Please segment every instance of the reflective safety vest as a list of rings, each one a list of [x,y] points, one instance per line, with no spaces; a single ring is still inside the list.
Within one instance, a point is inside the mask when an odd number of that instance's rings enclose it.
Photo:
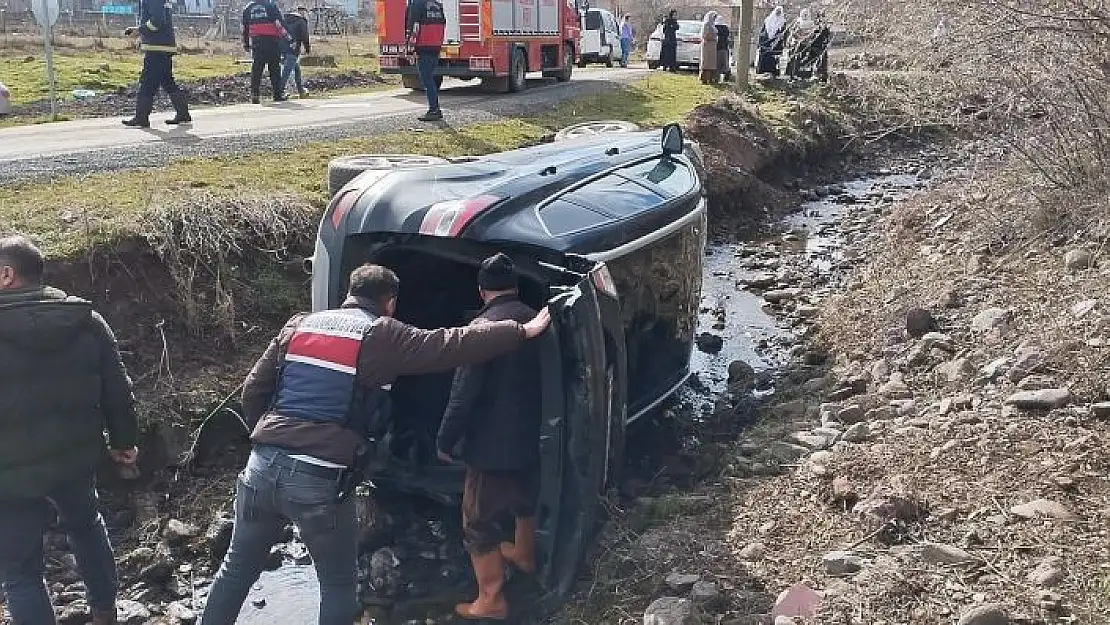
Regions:
[[[414,47],[418,49],[438,49],[442,48],[445,36],[446,18],[443,6],[439,0],[423,0],[423,8],[417,20],[419,26]]]
[[[309,314],[299,323],[289,343],[279,378],[278,388],[272,411],[283,416],[321,423],[336,423],[354,431],[364,438],[376,438],[384,434],[389,417],[388,386],[378,389],[370,389],[357,383],[357,368],[364,337],[378,316],[359,308],[342,308]]]

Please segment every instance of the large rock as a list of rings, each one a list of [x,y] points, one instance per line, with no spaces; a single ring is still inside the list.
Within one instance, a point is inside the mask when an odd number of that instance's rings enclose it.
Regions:
[[[919,338],[936,329],[936,323],[930,312],[924,309],[919,308],[915,308],[908,311],[906,317],[906,328],[909,335],[914,338]]]
[[[687,574],[674,572],[665,577],[665,584],[672,590],[679,593],[688,593],[694,585],[701,580],[700,575],[692,574]]]
[[[146,606],[141,603],[136,601],[121,600],[117,602],[117,619],[118,625],[144,625],[151,617],[150,611]]]
[[[854,574],[862,570],[864,563],[863,558],[851,552],[845,551],[835,551],[825,554],[822,558],[822,562],[827,573],[832,576],[846,576]]]
[[[949,384],[955,384],[973,378],[976,371],[974,365],[966,358],[958,358],[938,366],[936,370]]]
[[[703,332],[697,336],[695,341],[699,350],[705,353],[713,354],[719,353],[723,347],[723,338],[719,336],[707,332]]]
[[[782,463],[792,463],[803,457],[808,456],[810,452],[809,448],[799,445],[783,441],[777,441],[771,444],[770,450],[771,454]]]
[[[163,538],[168,545],[175,547],[183,544],[200,535],[200,529],[192,524],[175,519],[170,519],[167,523],[163,531]]]
[[[1004,606],[997,604],[985,604],[968,609],[961,614],[958,625],[1011,625],[1011,620],[1009,614]]]
[[[851,443],[860,443],[867,440],[871,435],[870,428],[866,422],[858,422],[847,429],[842,436],[842,440]]]
[[[695,604],[689,599],[674,597],[662,597],[652,602],[645,612],[643,619],[643,625],[698,625],[698,616]]]
[[[1065,254],[1065,266],[1068,271],[1073,272],[1079,272],[1091,268],[1094,264],[1094,258],[1090,251],[1083,249],[1076,249],[1070,251]]]
[[[196,613],[190,608],[179,602],[172,602],[166,608],[166,616],[172,625],[193,625],[197,619]]]
[[[836,412],[836,420],[841,423],[846,424],[854,424],[862,421],[867,417],[861,405],[853,404],[847,406]]]
[[[757,561],[762,559],[767,551],[764,543],[758,542],[753,542],[742,548],[738,555],[741,560],[748,561]]]
[[[955,565],[964,564],[981,561],[979,559],[960,548],[952,545],[937,543],[925,543],[919,546],[921,557],[924,561],[933,564]]]
[[[221,516],[214,519],[209,526],[205,534],[205,541],[208,547],[210,562],[217,563],[221,561],[229,549],[234,528],[234,521],[231,517]]]
[[[742,360],[735,360],[730,363],[728,367],[728,383],[730,385],[743,383],[754,382],[756,375],[754,368],[749,364]]]
[[[1045,499],[1037,499],[1026,503],[1013,506],[1010,512],[1016,516],[1027,519],[1046,518],[1063,521],[1080,521],[1081,517],[1059,502]]]
[[[937,332],[930,332],[925,334],[921,338],[921,346],[923,350],[928,351],[936,349],[948,352],[955,351],[954,343],[949,335]]]
[[[1013,382],[1017,382],[1029,374],[1037,371],[1043,367],[1045,360],[1044,355],[1036,347],[1028,347],[1017,350],[1015,354],[1015,359],[1009,370],[1008,375],[1009,379]]]
[[[972,320],[971,325],[971,331],[979,333],[984,333],[994,329],[1005,330],[1013,320],[1013,314],[1011,310],[997,307],[986,309],[977,314]]]
[[[1044,558],[1038,562],[1037,566],[1029,573],[1028,578],[1029,583],[1035,586],[1044,587],[1051,587],[1056,585],[1065,578],[1066,574],[1063,558],[1055,556],[1050,556]]]
[[[1049,388],[1036,390],[1020,391],[1011,395],[1005,400],[1005,404],[1024,410],[1049,410],[1066,406],[1071,398],[1071,391],[1066,388]]]
[[[721,597],[721,592],[716,583],[707,581],[697,581],[690,590],[690,598],[699,605],[707,606],[718,602]]]

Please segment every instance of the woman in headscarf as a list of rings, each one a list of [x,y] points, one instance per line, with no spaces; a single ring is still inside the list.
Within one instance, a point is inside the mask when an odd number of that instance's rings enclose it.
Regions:
[[[717,37],[716,45],[717,67],[717,73],[726,80],[731,80],[731,56],[730,51],[732,44],[732,38],[730,28],[724,21],[722,17],[718,15],[715,25]]]
[[[779,58],[785,46],[786,16],[782,6],[777,6],[765,20],[759,34],[759,51],[756,74],[771,74],[775,76],[779,75],[778,65]]]
[[[664,21],[662,29],[663,35],[660,57],[660,65],[668,71],[678,72],[677,48],[678,44],[677,37],[677,33],[680,27],[678,22],[676,10],[671,10]]]
[[[700,79],[703,84],[710,84],[717,81],[717,58],[716,43],[717,39],[716,22],[718,15],[717,11],[708,11],[704,17],[701,35],[701,44],[699,58],[699,67]]]

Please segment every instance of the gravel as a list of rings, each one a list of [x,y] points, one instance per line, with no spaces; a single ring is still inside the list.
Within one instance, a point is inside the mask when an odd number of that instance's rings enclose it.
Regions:
[[[414,121],[410,112],[347,124],[299,129],[283,129],[277,132],[236,135],[207,139],[202,142],[165,142],[120,148],[98,149],[40,158],[9,160],[0,159],[0,185],[59,176],[128,169],[137,169],[163,166],[181,158],[245,154],[276,150],[288,150],[310,142],[331,141],[377,134],[385,134],[408,128],[435,128]],[[623,70],[610,73],[592,72],[586,77],[557,85],[554,80],[532,80],[528,91],[513,95],[492,94],[477,100],[470,100],[456,108],[447,95],[444,105],[447,125],[453,128],[537,113],[560,102],[610,91],[614,84],[624,84],[644,76],[647,72],[635,70]],[[280,165],[280,158],[270,162]]]

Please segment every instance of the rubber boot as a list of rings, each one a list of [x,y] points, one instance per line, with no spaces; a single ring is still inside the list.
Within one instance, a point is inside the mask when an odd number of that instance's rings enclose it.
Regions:
[[[149,116],[153,108],[154,98],[150,97],[139,96],[136,100],[136,112],[134,117],[130,119],[122,121],[123,125],[131,127],[149,128]]]
[[[192,119],[188,109],[187,98],[185,92],[180,91],[170,94],[170,99],[175,109],[176,113],[175,117],[166,121],[165,124],[174,125],[191,123]]]
[[[535,556],[535,517],[516,518],[514,541],[501,543],[500,551],[504,559],[508,561],[523,572],[530,574],[534,572],[536,567]]]
[[[471,559],[476,575],[479,589],[477,599],[471,603],[461,603],[456,606],[455,611],[462,618],[472,620],[488,619],[493,620],[505,620],[508,615],[508,606],[503,593],[504,579],[503,559],[499,550],[494,550],[487,554],[481,555],[472,554]]]

